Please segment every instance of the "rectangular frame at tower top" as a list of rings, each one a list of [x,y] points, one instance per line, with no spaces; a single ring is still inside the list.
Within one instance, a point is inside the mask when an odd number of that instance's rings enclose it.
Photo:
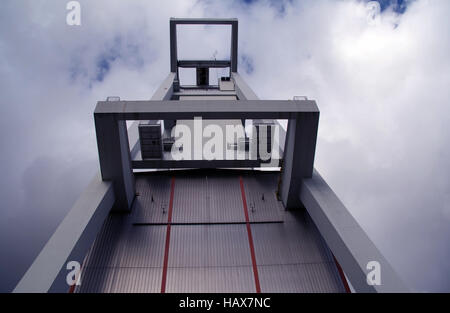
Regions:
[[[237,72],[238,42],[238,21],[236,18],[226,19],[212,19],[174,18],[170,18],[170,45],[171,67],[171,72],[177,72],[178,62],[177,34],[176,27],[181,24],[188,25],[231,25],[231,51],[230,56],[231,72]]]

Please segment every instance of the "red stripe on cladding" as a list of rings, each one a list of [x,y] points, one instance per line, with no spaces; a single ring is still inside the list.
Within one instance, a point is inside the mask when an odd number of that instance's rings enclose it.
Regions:
[[[333,258],[337,267],[339,274],[345,289],[346,293],[351,293],[351,290],[348,284],[347,280],[343,271],[340,265],[334,255],[333,254]]]
[[[243,204],[247,231],[250,250],[254,277],[255,282],[256,292],[259,293],[261,292],[259,278],[256,262],[256,260],[253,241],[250,224],[249,219],[247,204],[244,187],[243,180],[241,176],[240,178],[240,185]]]
[[[168,261],[170,242],[171,223],[172,217],[173,200],[174,194],[175,178],[172,178],[171,183],[170,197],[168,213],[168,221],[166,235],[165,247],[164,258],[163,269],[161,285],[161,293],[165,293],[166,287],[167,269],[168,265]]]

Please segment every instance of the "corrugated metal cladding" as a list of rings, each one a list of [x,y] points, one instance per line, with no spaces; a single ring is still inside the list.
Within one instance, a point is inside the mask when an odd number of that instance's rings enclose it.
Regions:
[[[239,184],[239,180],[235,177],[207,175],[197,176],[191,177],[177,177],[174,195],[173,215],[172,220],[175,223],[218,223],[245,222],[245,217],[242,205],[241,193]]]
[[[228,224],[226,225],[183,225],[172,227],[170,248],[169,253],[169,267],[202,267],[225,266],[252,266],[250,252],[247,239],[247,231],[245,225]]]
[[[332,256],[314,224],[305,211],[291,212],[284,211],[275,194],[278,183],[278,173],[223,170],[187,170],[181,171],[136,174],[136,183],[138,195],[131,214],[110,214],[85,260],[82,271],[81,284],[75,291],[80,292],[160,292],[163,279],[165,283],[165,292],[256,292],[256,287],[240,184],[241,177],[246,198],[260,287],[262,292],[345,292],[344,288]],[[170,241],[166,244],[167,229],[172,177],[174,178],[174,187]],[[165,250],[168,249],[167,270],[163,271]]]
[[[138,176],[136,180],[136,187],[138,195],[136,198],[132,212],[133,218],[133,222],[137,224],[142,223],[144,224],[149,223],[167,223],[168,219],[168,214],[170,195],[170,189],[171,181],[170,177],[163,175],[151,175],[148,177]]]
[[[277,221],[282,222],[283,220],[282,216],[284,209],[280,201],[278,201],[276,197],[277,181],[273,179],[273,174],[263,174],[257,175],[249,175],[244,177],[244,184],[247,202],[249,217],[250,222],[273,222]]]
[[[253,277],[252,266],[241,266],[237,267],[225,267],[181,268],[168,268],[168,283],[167,292],[176,292],[185,293],[189,292],[196,293],[213,293],[218,292],[241,293],[246,293],[255,292],[255,286]]]

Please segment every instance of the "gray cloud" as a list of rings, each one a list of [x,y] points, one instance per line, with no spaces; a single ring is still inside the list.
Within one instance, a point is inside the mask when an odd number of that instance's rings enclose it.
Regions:
[[[0,255],[0,291],[10,291],[98,168],[92,113],[97,101],[116,94],[124,99],[148,99],[169,70],[168,20],[171,16],[216,17],[230,16],[240,18],[240,71],[262,99],[288,99],[295,95],[305,95],[318,101],[321,116],[316,165],[339,196],[411,287],[421,291],[450,291],[449,263],[450,184],[447,175],[450,169],[449,134],[450,37],[445,35],[449,27],[450,2],[443,0],[410,2],[402,15],[387,8],[373,20],[368,20],[365,2],[320,0],[287,1],[275,7],[271,1],[244,3],[237,1],[172,1],[166,4],[141,0],[127,1],[82,1],[82,27],[70,27],[65,24],[65,1],[10,1],[6,0],[1,3],[0,18],[1,164],[1,189],[0,250],[9,252]],[[227,52],[225,44],[211,36],[202,45]],[[189,38],[184,46],[188,55],[196,51]]]

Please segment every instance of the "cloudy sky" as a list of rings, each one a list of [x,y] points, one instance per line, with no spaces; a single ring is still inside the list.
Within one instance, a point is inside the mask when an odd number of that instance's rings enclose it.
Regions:
[[[290,99],[297,94],[317,100],[321,115],[316,161],[317,168],[410,287],[417,291],[450,291],[450,151],[450,19],[450,0],[381,1],[377,3],[360,0],[224,1],[200,0],[149,1],[143,0],[81,0],[81,26],[67,26],[66,21],[66,0],[1,0],[0,5],[0,159],[0,291],[11,291],[98,169],[97,151],[92,113],[96,102],[112,95],[127,99],[149,99],[169,70],[169,17],[237,17],[239,21],[239,71],[262,99]],[[206,32],[202,28],[186,33],[179,47],[187,57],[202,52],[207,59],[228,54],[228,40],[222,40],[224,34],[213,27],[207,31],[213,35],[195,39],[196,34]]]

